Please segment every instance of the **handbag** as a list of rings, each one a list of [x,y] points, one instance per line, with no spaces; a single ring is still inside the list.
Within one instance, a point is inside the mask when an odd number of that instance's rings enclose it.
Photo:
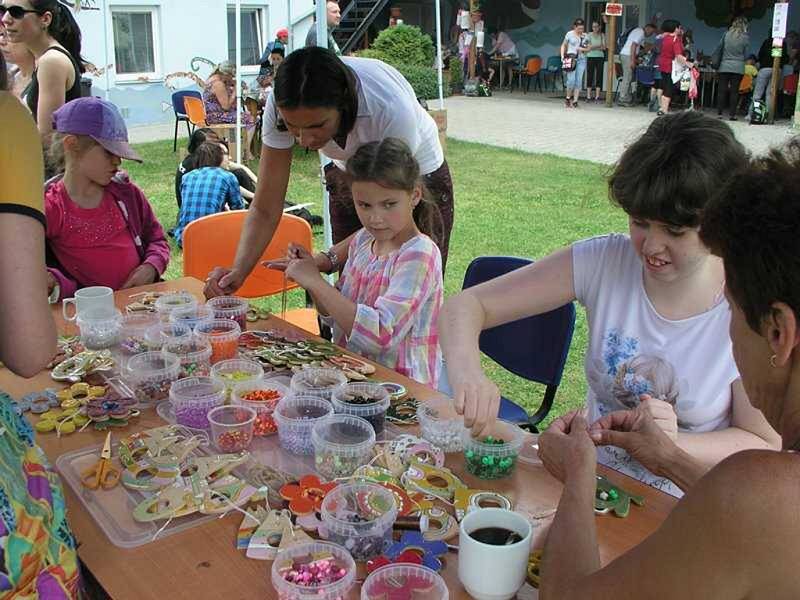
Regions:
[[[710,58],[710,65],[714,70],[718,70],[720,68],[723,58],[725,43],[725,38],[726,34],[724,34],[718,45],[712,54]]]
[[[575,70],[577,66],[577,55],[571,53],[565,55],[562,59],[562,70],[565,72],[570,72]]]

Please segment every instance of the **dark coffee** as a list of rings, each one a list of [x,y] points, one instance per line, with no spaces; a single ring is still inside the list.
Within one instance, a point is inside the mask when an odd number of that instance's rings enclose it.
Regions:
[[[475,530],[468,535],[474,539],[484,544],[501,546],[506,545],[511,545],[520,542],[523,538],[516,532],[506,528],[500,527],[483,527]]]

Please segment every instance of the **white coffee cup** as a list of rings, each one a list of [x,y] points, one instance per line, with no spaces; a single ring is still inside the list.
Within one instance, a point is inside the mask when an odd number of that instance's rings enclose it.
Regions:
[[[75,321],[78,315],[86,310],[95,308],[104,309],[111,311],[115,310],[114,295],[112,288],[103,286],[93,286],[76,290],[74,297],[66,298],[62,301],[62,313],[65,320],[70,321]],[[70,316],[67,309],[68,305],[73,305],[75,312]]]
[[[528,519],[521,515],[512,511],[496,508],[487,508],[472,511],[465,516],[460,525],[458,567],[459,579],[469,595],[478,600],[507,600],[514,597],[525,581],[532,537],[532,527]],[[472,532],[489,527],[495,527],[507,529],[518,534],[523,539],[510,545],[494,545],[481,542],[471,537]]]

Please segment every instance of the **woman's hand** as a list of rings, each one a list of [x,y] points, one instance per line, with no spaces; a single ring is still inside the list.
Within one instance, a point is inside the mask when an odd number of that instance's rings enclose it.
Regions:
[[[464,417],[465,426],[472,429],[472,434],[477,437],[494,421],[498,412],[500,401],[500,392],[498,387],[481,371],[477,373],[466,375],[461,375],[455,378],[450,377],[450,385],[453,391],[453,395],[456,411]]]
[[[209,274],[205,281],[203,293],[207,299],[219,296],[232,295],[243,285],[246,275],[242,275],[234,269],[222,267],[215,267]]]
[[[597,461],[595,445],[588,431],[588,425],[582,411],[573,411],[552,422],[550,426],[539,438],[538,443],[539,447],[538,455],[547,470],[560,481],[566,484],[568,479],[574,479],[578,481],[591,481],[595,478]]]
[[[122,284],[121,289],[125,289],[152,284],[158,279],[158,273],[154,267],[147,263],[143,263],[134,269],[129,275],[126,281]]]
[[[312,257],[317,267],[318,273],[327,272],[326,269],[330,264],[330,259],[322,253],[318,253],[313,255],[304,247],[294,243],[290,243],[288,248],[286,257],[278,259],[262,262],[261,265],[266,268],[282,271],[286,271],[291,261],[298,258],[307,258]]]
[[[305,247],[295,244],[290,244],[287,253],[288,264],[286,265],[285,272],[287,276],[304,288],[312,285],[314,281],[320,279],[320,271],[313,255]]]
[[[641,401],[640,405],[653,419],[655,423],[672,441],[676,441],[678,436],[678,431],[677,416],[672,405],[664,401],[655,399],[645,394],[639,397]]]

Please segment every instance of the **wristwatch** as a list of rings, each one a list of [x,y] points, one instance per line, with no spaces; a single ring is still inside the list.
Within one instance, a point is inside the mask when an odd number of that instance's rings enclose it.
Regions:
[[[339,267],[339,259],[333,247],[326,250],[321,253],[327,257],[331,264],[331,268],[326,272],[331,273],[338,271]]]

